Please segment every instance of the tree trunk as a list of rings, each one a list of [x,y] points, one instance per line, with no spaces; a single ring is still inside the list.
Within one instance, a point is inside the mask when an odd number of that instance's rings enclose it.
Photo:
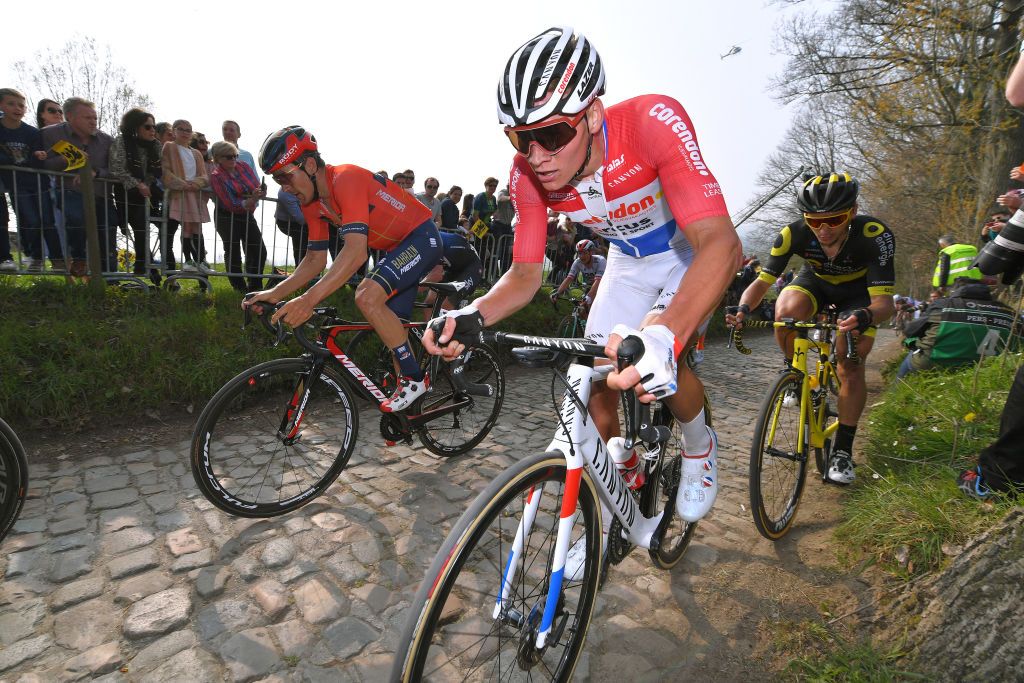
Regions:
[[[876,634],[879,642],[895,643],[905,639],[905,646],[918,658],[915,668],[928,671],[942,681],[1024,681],[1024,610],[1022,606],[1024,588],[1024,508],[1017,508],[1009,513],[1000,523],[968,545],[946,570],[918,586],[913,586],[893,604],[879,611],[886,622],[881,633]]]

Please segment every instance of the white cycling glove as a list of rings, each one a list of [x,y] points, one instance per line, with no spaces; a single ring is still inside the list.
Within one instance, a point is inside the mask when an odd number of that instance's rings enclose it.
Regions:
[[[678,387],[677,382],[678,367],[677,360],[683,349],[682,344],[668,328],[662,325],[653,325],[640,330],[635,330],[619,323],[610,332],[625,338],[631,336],[637,337],[643,342],[644,350],[643,355],[634,365],[640,376],[640,382],[645,389],[659,399],[675,394]]]

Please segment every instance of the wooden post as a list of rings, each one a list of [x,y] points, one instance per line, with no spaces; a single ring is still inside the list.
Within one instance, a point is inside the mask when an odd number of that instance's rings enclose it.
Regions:
[[[79,170],[83,212],[87,242],[87,260],[90,272],[89,285],[93,292],[102,294],[105,288],[105,281],[102,275],[102,268],[100,246],[94,189],[94,182],[91,164],[87,160],[84,166]]]

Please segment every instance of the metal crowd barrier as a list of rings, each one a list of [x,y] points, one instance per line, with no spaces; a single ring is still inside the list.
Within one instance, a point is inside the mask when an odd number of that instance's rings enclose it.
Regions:
[[[177,288],[183,282],[196,281],[201,289],[209,289],[211,277],[227,277],[237,289],[250,291],[253,285],[265,286],[284,277],[299,259],[295,249],[302,241],[292,237],[304,229],[293,221],[279,226],[275,217],[278,199],[269,196],[260,200],[251,218],[219,210],[212,190],[203,190],[200,200],[210,218],[200,226],[201,247],[211,270],[186,266],[183,257],[183,226],[169,215],[176,191],[165,190],[158,212],[150,199],[141,206],[118,180],[97,177],[96,223],[102,276],[106,281],[144,289],[159,282],[165,287]],[[11,197],[10,222],[16,229],[15,270],[1,273],[24,275],[83,275],[87,252],[88,212],[74,204],[79,184],[75,174],[0,165],[0,169],[18,171],[13,175],[15,186],[3,189]],[[484,287],[491,286],[510,268],[514,235],[487,235],[482,238],[471,237],[484,265]],[[558,285],[575,256],[571,247],[554,242],[546,248],[543,273],[545,283]],[[36,178],[35,187],[18,187],[19,174],[30,174]],[[130,222],[140,223],[139,213],[147,217],[144,229],[136,230]],[[332,258],[342,246],[341,238],[332,242]],[[45,257],[50,258],[51,266],[45,267]],[[27,226],[20,216],[29,218]]]

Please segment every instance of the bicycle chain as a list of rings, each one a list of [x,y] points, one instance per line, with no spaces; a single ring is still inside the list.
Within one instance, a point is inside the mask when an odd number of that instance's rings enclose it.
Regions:
[[[607,552],[608,559],[611,564],[617,565],[630,553],[635,546],[623,537],[623,528],[618,518],[614,518],[610,528],[607,540],[608,547]]]

